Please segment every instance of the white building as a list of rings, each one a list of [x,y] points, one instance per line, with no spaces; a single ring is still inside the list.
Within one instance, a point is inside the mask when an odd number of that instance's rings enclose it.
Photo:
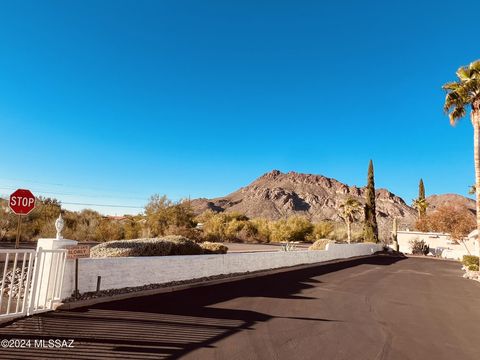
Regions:
[[[444,258],[461,260],[464,255],[479,255],[479,247],[475,232],[473,232],[463,241],[459,243],[456,242],[451,239],[449,234],[444,233],[409,231],[397,231],[397,237],[400,251],[407,254],[411,253],[411,247],[410,242],[416,240],[423,241],[429,245],[431,254],[433,255],[440,256]]]

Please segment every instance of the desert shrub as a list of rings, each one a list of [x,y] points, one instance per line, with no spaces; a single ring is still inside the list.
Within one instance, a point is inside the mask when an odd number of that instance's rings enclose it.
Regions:
[[[334,229],[332,233],[328,238],[336,241],[347,242],[348,236],[346,227],[344,223],[336,222],[332,222]],[[358,224],[352,223],[351,226],[351,242],[363,242],[363,227]]]
[[[202,241],[203,237],[202,236],[202,232],[199,230],[195,228],[180,227],[174,226],[169,226],[165,231],[165,235],[168,236],[179,236],[187,238],[193,240],[197,242]]]
[[[226,254],[228,250],[228,247],[220,243],[210,242],[204,242],[200,244],[200,245],[203,250],[204,254]]]
[[[479,266],[479,258],[478,256],[470,255],[464,255],[462,261],[463,265],[467,266],[468,267],[470,265],[475,265]]]
[[[256,226],[252,221],[249,220],[244,222],[244,226],[242,227],[240,231],[237,232],[236,236],[237,240],[241,241],[242,242],[268,242],[268,238],[266,241],[263,237],[262,234],[260,234]]]
[[[270,240],[270,233],[271,235],[270,226],[270,221],[266,219],[261,218],[257,218],[250,221],[250,223],[253,227],[255,229],[252,234],[255,239],[259,242],[269,242]]]
[[[124,238],[124,229],[122,223],[118,221],[104,218],[99,223],[96,229],[95,233],[95,237],[97,241],[120,240]]]
[[[307,236],[306,240],[311,242],[315,242],[317,240],[329,238],[331,238],[334,232],[335,228],[334,224],[332,222],[322,221],[323,222],[316,223],[313,225],[313,229],[311,233]]]
[[[337,225],[334,230],[331,236],[332,239],[338,241],[346,241],[347,237],[347,231],[345,227],[343,226],[339,226]]]
[[[155,239],[146,239],[124,240],[106,242],[95,246],[90,249],[90,257],[116,257],[139,256],[165,256],[170,254],[172,246],[172,241],[167,241],[161,238]]]
[[[320,239],[316,241],[307,249],[312,250],[324,250],[326,249],[326,245],[332,240],[326,239]]]
[[[307,237],[312,233],[313,229],[312,223],[303,217],[293,216],[285,220],[280,220],[270,223],[270,240],[274,242],[301,241],[305,241]]]
[[[452,239],[458,242],[468,235],[476,226],[476,222],[475,215],[472,214],[468,208],[461,204],[453,203],[452,204],[440,206],[430,213],[421,217],[415,224],[417,230],[426,232],[431,231],[449,233]]]
[[[429,245],[427,244],[422,240],[411,240],[409,243],[411,247],[412,254],[417,255],[423,255],[427,256],[430,251]]]
[[[197,221],[203,223],[202,240],[212,242],[222,242],[227,241],[234,242],[238,241],[243,242],[254,242],[263,241],[257,236],[258,232],[256,224],[243,214],[234,212],[229,212],[215,213],[211,211],[206,211],[197,218]]]
[[[201,246],[192,240],[181,236],[170,235],[162,238],[165,240],[171,242],[171,246],[170,255],[198,255],[203,254],[203,250]]]
[[[468,270],[471,271],[479,271],[479,265],[477,264],[471,264],[469,265],[468,266]]]
[[[125,221],[123,222],[124,236],[125,239],[136,239],[142,237],[142,228],[141,221],[140,223],[141,218],[137,216],[138,217],[127,217]]]
[[[182,228],[194,228],[196,224],[194,220],[194,214],[189,201],[184,200],[174,203],[165,196],[160,196],[157,194],[151,197],[149,202],[145,207],[145,214],[146,224],[152,236],[162,236],[166,234],[169,227]]]

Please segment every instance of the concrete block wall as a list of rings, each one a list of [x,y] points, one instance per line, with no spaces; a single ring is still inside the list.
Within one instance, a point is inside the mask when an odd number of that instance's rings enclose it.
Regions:
[[[241,273],[279,268],[304,264],[318,263],[331,260],[371,254],[382,249],[381,245],[368,243],[362,244],[327,244],[327,249],[323,251],[259,252],[253,253],[233,253],[222,255],[205,255],[154,257],[93,258],[79,259],[79,289],[81,293],[96,290],[97,276],[101,276],[101,290],[114,289],[172,282],[225,274]],[[69,261],[66,269],[62,294],[63,298],[69,297],[74,289],[74,261]]]
[[[399,251],[409,254],[411,253],[411,248],[410,241],[417,240],[422,240],[429,245],[432,252],[442,254],[442,257],[452,259],[461,259],[465,255],[478,253],[476,241],[477,240],[469,239],[459,244],[451,240],[449,234],[428,232],[406,231],[399,231],[398,233]]]

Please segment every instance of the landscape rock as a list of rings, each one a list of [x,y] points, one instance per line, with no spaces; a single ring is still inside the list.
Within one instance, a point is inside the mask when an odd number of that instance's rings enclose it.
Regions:
[[[19,295],[20,284],[22,281],[22,287],[24,287],[27,279],[27,271],[24,271],[23,280],[21,280],[22,276],[21,268],[17,268],[15,272],[15,276],[13,280],[13,285],[12,283],[13,271],[8,271],[5,277],[5,283],[3,287],[3,295],[8,296],[12,290],[12,297],[15,298]],[[0,277],[0,290],[2,287],[3,279]],[[20,297],[23,297],[24,290],[23,289]]]

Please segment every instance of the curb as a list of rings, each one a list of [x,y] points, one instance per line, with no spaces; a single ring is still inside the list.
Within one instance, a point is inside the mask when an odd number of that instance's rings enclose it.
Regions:
[[[309,264],[305,264],[266,270],[262,270],[250,273],[245,273],[235,276],[203,281],[171,286],[168,286],[155,289],[143,290],[121,294],[90,299],[66,303],[61,303],[56,306],[54,310],[71,310],[83,307],[91,306],[97,304],[122,300],[139,297],[149,296],[154,295],[179,291],[201,287],[216,285],[231,282],[239,281],[252,278],[265,276],[309,268],[355,260],[372,258],[383,255],[366,255],[332,260],[323,262]]]
[[[458,260],[449,258],[445,258],[429,256],[417,255],[410,254],[406,254],[404,255],[408,258],[412,258],[428,260],[440,261],[453,262],[460,262],[461,264],[461,260]]]

